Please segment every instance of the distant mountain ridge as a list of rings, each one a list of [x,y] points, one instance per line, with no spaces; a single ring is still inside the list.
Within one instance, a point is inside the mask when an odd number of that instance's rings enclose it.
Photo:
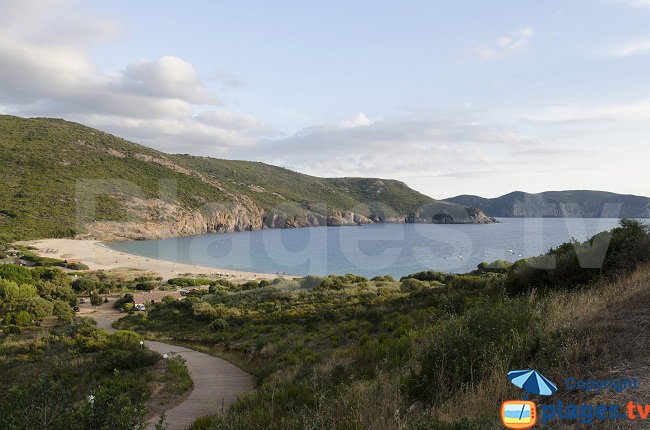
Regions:
[[[375,178],[319,178],[262,163],[163,153],[80,124],[52,118],[23,118],[0,115],[0,239],[32,239],[48,237],[74,237],[106,240],[151,239],[207,233],[294,227],[356,225],[370,223],[489,223],[493,221],[479,210],[433,199],[416,191],[399,181]]]
[[[450,203],[478,208],[491,217],[555,217],[578,218],[650,218],[650,198],[641,196],[617,194],[609,192],[585,190],[572,190],[568,191],[551,191],[534,194],[517,191],[495,198],[487,198],[471,195],[461,195],[443,200]]]

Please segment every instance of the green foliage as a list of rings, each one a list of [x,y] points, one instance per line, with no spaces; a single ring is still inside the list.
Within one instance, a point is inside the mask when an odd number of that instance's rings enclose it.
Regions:
[[[108,336],[108,347],[117,349],[126,350],[133,350],[141,348],[140,342],[144,340],[142,336],[132,331],[126,330],[118,330]]]
[[[12,281],[7,281],[0,278],[0,303],[2,303],[4,308],[11,310],[11,309],[15,309],[23,304],[27,300],[38,296],[35,286],[24,284],[19,285]]]
[[[38,297],[32,297],[24,301],[23,305],[26,311],[30,313],[34,320],[41,320],[51,315],[53,311],[53,306],[52,302],[37,296]]]
[[[209,279],[189,278],[172,278],[167,281],[168,284],[173,285],[180,287],[196,287],[206,285],[211,285],[215,282]]]
[[[32,275],[30,270],[24,267],[13,264],[2,264],[0,267],[0,278],[20,284],[32,284],[33,280]]]
[[[92,306],[100,306],[102,303],[103,302],[101,297],[96,292],[92,292],[90,296],[90,302]]]
[[[400,290],[404,292],[415,292],[420,291],[429,286],[427,282],[412,278],[407,278],[402,280],[400,286]]]
[[[26,326],[32,324],[33,320],[32,314],[25,310],[22,310],[15,313],[7,313],[3,321],[3,325],[7,325]]]
[[[489,306],[477,306],[470,309],[462,316],[444,321],[430,330],[420,341],[425,345],[418,359],[418,370],[413,370],[407,382],[408,391],[414,399],[438,403],[446,400],[465,385],[478,382],[491,368],[492,363],[500,363],[506,368],[517,368],[522,358],[535,343],[530,334],[532,317],[529,312],[529,307],[525,299],[516,301],[499,303]]]
[[[565,243],[541,256],[518,261],[509,270],[505,285],[509,294],[517,294],[530,289],[575,288],[586,285],[601,276],[614,277],[621,273],[633,270],[641,263],[650,261],[650,229],[646,224],[633,220],[621,220],[619,227],[607,232],[600,233],[583,243],[575,242]]]
[[[180,394],[189,390],[193,387],[193,381],[184,360],[181,356],[177,355],[172,357],[167,360],[167,372],[171,374],[176,382],[173,388],[175,392]]]
[[[424,271],[402,277],[399,281],[409,278],[417,279],[423,281],[436,281],[445,284],[455,276],[448,273],[433,271]]]
[[[503,260],[497,260],[490,263],[484,262],[480,263],[477,267],[478,273],[506,273],[512,267],[513,263]]]
[[[71,323],[74,318],[74,312],[69,302],[67,302],[60,300],[56,300],[52,302],[53,306],[52,314],[61,322],[66,323]]]
[[[314,288],[321,285],[322,281],[322,280],[319,276],[310,275],[300,279],[300,287],[305,289],[309,289]]]

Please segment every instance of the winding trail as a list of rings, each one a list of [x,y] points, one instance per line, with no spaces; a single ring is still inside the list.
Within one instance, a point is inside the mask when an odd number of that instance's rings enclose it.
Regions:
[[[195,419],[224,412],[237,398],[240,394],[254,390],[252,376],[230,363],[222,359],[190,349],[155,341],[145,341],[145,345],[150,349],[161,354],[178,355],[184,358],[192,379],[194,386],[188,397],[182,403],[164,412],[168,426],[166,430],[184,430],[191,426]],[[97,321],[97,326],[111,332],[115,332],[112,323],[123,316],[120,312],[105,305],[94,311],[87,305],[82,305],[81,315],[91,317]],[[148,429],[153,429],[158,417],[156,416],[149,421]]]

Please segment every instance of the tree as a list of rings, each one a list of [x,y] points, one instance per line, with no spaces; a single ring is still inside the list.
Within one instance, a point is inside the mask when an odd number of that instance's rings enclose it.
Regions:
[[[90,296],[90,302],[92,306],[99,306],[102,304],[102,300],[100,296],[95,292],[92,292]]]
[[[49,301],[46,300],[40,297],[33,297],[26,300],[24,304],[25,310],[31,314],[35,320],[41,320],[51,315],[53,311],[53,304]]]
[[[38,296],[36,288],[31,285],[24,284],[18,285],[16,282],[0,279],[0,301],[4,309],[9,310],[15,310],[19,308],[20,304],[25,302],[28,299]]]
[[[57,300],[53,302],[53,309],[52,314],[57,317],[58,320],[65,323],[70,323],[74,318],[74,312],[69,303],[61,300]]]
[[[0,278],[15,282],[18,284],[29,284],[33,283],[33,279],[30,270],[24,267],[13,264],[6,264],[4,265],[0,265]]]

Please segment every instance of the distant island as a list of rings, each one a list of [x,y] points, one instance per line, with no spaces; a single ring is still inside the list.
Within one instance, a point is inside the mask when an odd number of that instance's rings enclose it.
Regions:
[[[489,223],[495,221],[478,209],[436,200],[413,190],[400,181],[372,178],[319,178],[262,163],[163,153],[83,125],[58,119],[44,118],[31,119],[2,115],[0,119],[0,161],[4,181],[0,189],[0,239],[8,240],[71,237],[106,240],[155,239],[213,232],[225,232],[275,228],[354,225],[377,223]]]
[[[625,195],[608,192],[584,190],[573,190],[569,191],[550,191],[534,194],[517,191],[495,198],[485,198],[473,195],[462,195],[443,200],[450,203],[478,208],[491,217],[554,217],[577,218],[650,218],[650,198],[632,195]]]

